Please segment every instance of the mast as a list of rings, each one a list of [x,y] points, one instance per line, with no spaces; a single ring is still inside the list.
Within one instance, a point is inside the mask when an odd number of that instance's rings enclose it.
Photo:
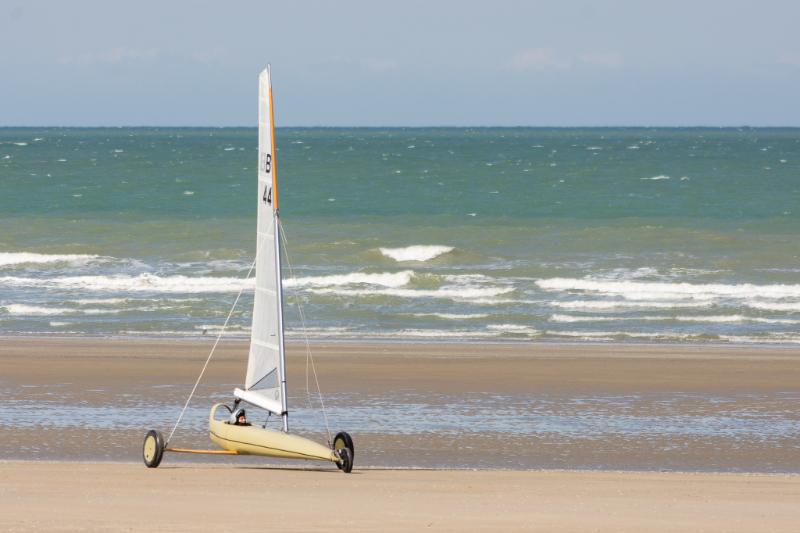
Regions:
[[[267,68],[269,79],[269,96],[272,166],[271,170],[273,183],[272,188],[272,201],[274,224],[275,268],[277,293],[277,315],[278,325],[279,359],[278,373],[280,379],[282,420],[284,433],[289,431],[288,420],[287,390],[283,312],[283,295],[281,261],[281,231],[278,202],[277,171],[275,145],[275,132],[274,111],[271,78],[271,65],[268,64]]]

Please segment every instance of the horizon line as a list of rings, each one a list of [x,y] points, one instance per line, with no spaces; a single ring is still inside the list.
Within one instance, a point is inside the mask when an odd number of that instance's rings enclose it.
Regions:
[[[727,129],[798,129],[800,125],[750,125],[746,124],[732,125],[656,125],[571,125],[567,126],[543,125],[377,125],[282,125],[275,128],[300,129],[582,129]],[[155,129],[159,128],[172,129],[257,129],[257,125],[141,125],[54,125],[0,125],[0,129],[70,128],[97,129],[137,128],[142,129]]]

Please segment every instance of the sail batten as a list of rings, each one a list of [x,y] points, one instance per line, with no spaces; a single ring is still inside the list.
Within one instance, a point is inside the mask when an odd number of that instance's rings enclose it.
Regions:
[[[256,238],[256,277],[251,337],[244,394],[236,396],[246,401],[259,400],[255,404],[281,415],[286,412],[282,314],[279,229],[277,207],[277,184],[275,172],[274,133],[270,72],[268,68],[259,75],[258,148],[257,227]]]

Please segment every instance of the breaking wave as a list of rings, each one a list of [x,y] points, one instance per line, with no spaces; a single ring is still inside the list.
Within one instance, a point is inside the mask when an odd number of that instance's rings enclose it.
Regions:
[[[398,248],[379,248],[381,254],[398,262],[417,261],[422,262],[430,260],[455,250],[452,246],[434,245],[413,245],[408,247]]]
[[[414,275],[414,271],[409,270],[393,273],[354,273],[334,275],[303,277],[284,280],[284,286],[289,287],[324,287],[354,285],[374,285],[386,287],[401,287],[408,284]]]
[[[50,278],[34,278],[6,276],[0,277],[0,284],[15,287],[42,287],[69,290],[102,291],[185,293],[238,292],[242,287],[251,288],[255,284],[253,279],[246,280],[238,278],[222,277],[192,277],[180,275],[170,276],[161,276],[145,273],[136,276],[126,275],[118,275],[106,276],[99,275],[87,276],[74,276]]]
[[[112,259],[96,255],[78,254],[46,254],[27,252],[0,252],[0,267],[7,266],[13,266],[27,264],[67,263],[73,266],[81,266],[93,262]]]
[[[597,301],[575,300],[577,301],[552,302],[551,305],[563,309],[576,311],[589,310],[604,310],[647,309],[666,309],[689,308],[707,308],[713,305],[713,301],[695,302],[669,302],[637,301],[633,302],[625,301]]]
[[[412,316],[424,318],[429,317],[438,318],[448,320],[469,320],[486,318],[491,315],[484,313],[466,314],[444,313],[440,313],[432,312],[430,313],[413,313]]]
[[[717,283],[705,284],[627,281],[615,281],[567,278],[551,278],[536,281],[536,285],[544,290],[557,291],[583,291],[621,297],[632,300],[697,299],[736,298],[738,299],[755,298],[767,299],[800,298],[800,285],[774,284],[770,285],[744,284],[723,284]]]
[[[329,288],[310,289],[312,293],[333,295],[362,297],[369,296],[390,296],[402,298],[436,298],[456,300],[466,300],[491,298],[514,291],[514,287],[443,287],[438,289],[405,289],[401,288],[381,289],[363,289]]]
[[[756,317],[750,317],[742,315],[722,315],[664,316],[578,316],[558,314],[553,314],[550,318],[550,322],[566,323],[589,322],[634,321],[670,321],[704,323],[747,323],[780,324],[787,325],[800,324],[800,320],[788,319],[776,319]]]
[[[67,315],[77,314],[78,315],[111,314],[118,314],[121,310],[115,309],[102,309],[80,308],[51,307],[35,306],[20,304],[3,304],[0,309],[5,309],[8,313],[13,315],[36,316]]]

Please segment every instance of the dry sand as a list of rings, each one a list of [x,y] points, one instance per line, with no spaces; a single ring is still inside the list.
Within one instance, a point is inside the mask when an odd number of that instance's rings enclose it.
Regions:
[[[0,464],[0,530],[5,531],[331,531],[499,531],[692,532],[797,532],[800,519],[800,476],[769,475],[581,472],[445,471],[405,471],[367,470],[348,475],[337,472],[192,465],[151,470],[139,465],[113,463],[51,463],[13,462]]]

